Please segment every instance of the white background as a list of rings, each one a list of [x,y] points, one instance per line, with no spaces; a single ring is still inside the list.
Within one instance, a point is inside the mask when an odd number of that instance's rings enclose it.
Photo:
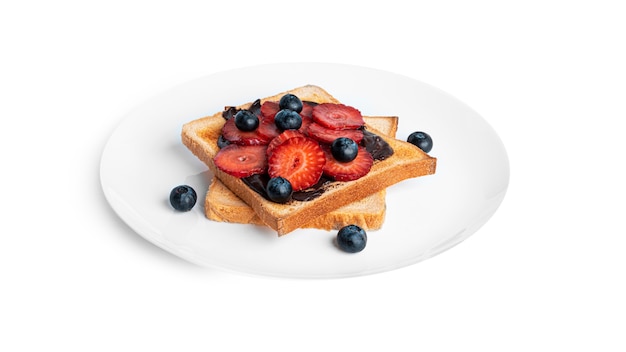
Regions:
[[[626,13],[617,1],[389,1],[348,4],[338,1],[225,1],[215,5],[207,1],[91,1],[4,1],[0,7],[0,82],[2,214],[0,253],[0,351],[249,351],[253,350],[296,351],[372,350],[399,351],[626,351],[625,255],[626,247],[623,122],[626,117]],[[146,242],[118,219],[105,200],[99,184],[99,159],[107,138],[132,108],[175,85],[226,69],[280,62],[324,62],[354,64],[399,73],[441,88],[477,110],[496,129],[508,151],[512,175],[507,196],[493,218],[467,241],[436,257],[403,269],[365,277],[331,280],[299,280],[253,277],[194,266]]]

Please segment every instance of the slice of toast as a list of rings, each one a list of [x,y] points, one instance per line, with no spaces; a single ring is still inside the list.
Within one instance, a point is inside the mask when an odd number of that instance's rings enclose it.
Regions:
[[[384,222],[386,208],[385,199],[386,190],[383,190],[325,214],[321,215],[301,227],[329,230],[336,230],[351,224],[355,224],[366,230],[377,230],[381,228]],[[213,177],[205,198],[205,213],[208,219],[215,221],[247,224],[264,225],[254,210],[227,188],[217,177]],[[365,123],[388,136],[394,137],[397,131],[398,117],[385,117],[381,116],[373,117],[364,116]]]
[[[385,159],[374,163],[368,174],[356,180],[345,182],[334,181],[324,186],[323,193],[313,200],[305,201],[292,200],[284,204],[275,203],[268,200],[244,183],[241,179],[232,176],[218,169],[213,162],[213,158],[219,150],[217,143],[225,120],[221,111],[213,115],[191,121],[183,125],[181,136],[183,144],[195,155],[206,164],[216,177],[229,189],[250,206],[264,223],[273,229],[281,236],[305,225],[321,215],[383,190],[390,186],[407,179],[435,173],[436,160],[412,144],[386,136],[366,124],[365,128],[376,134],[391,146],[393,154]],[[313,85],[307,85],[261,99],[261,104],[265,101],[278,101],[284,94],[291,93],[299,97],[303,101],[339,103],[339,101],[323,89]],[[237,106],[238,109],[245,109],[251,106],[252,102]]]

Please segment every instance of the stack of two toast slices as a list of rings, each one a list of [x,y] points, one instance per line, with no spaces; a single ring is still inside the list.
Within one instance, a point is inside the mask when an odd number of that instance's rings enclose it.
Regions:
[[[365,129],[377,135],[391,146],[393,154],[383,160],[375,161],[368,174],[356,180],[343,182],[337,181],[324,185],[324,190],[319,197],[306,201],[291,200],[285,204],[275,203],[265,198],[247,185],[239,178],[229,175],[215,166],[213,159],[220,149],[217,144],[225,121],[221,111],[213,115],[194,120],[183,125],[182,132],[182,143],[195,155],[208,166],[214,176],[205,198],[205,213],[208,218],[215,221],[262,225],[266,225],[273,229],[281,236],[300,228],[338,229],[349,224],[355,224],[367,230],[381,229],[384,221],[386,208],[385,198],[386,188],[405,179],[434,174],[437,160],[411,144],[394,138],[398,124],[398,117],[372,117],[364,116]],[[290,93],[296,95],[303,101],[318,103],[341,103],[319,86],[307,85],[261,99],[261,103],[268,101],[278,101],[285,94]],[[252,102],[235,107],[239,109],[247,109],[253,104]]]

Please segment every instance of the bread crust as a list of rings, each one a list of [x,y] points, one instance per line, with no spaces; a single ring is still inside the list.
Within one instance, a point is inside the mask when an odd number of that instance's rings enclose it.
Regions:
[[[368,174],[357,180],[346,182],[332,182],[319,198],[305,202],[291,201],[285,204],[279,204],[267,200],[249,187],[240,179],[227,174],[217,168],[212,159],[219,150],[217,142],[225,121],[220,112],[216,114],[191,121],[183,125],[181,136],[183,144],[195,155],[206,164],[216,177],[235,194],[251,207],[263,223],[272,228],[281,236],[303,226],[324,214],[383,190],[392,185],[407,179],[436,173],[436,158],[430,156],[412,144],[386,136],[366,124],[366,128],[377,134],[394,149],[393,155],[384,160],[375,162]],[[261,99],[261,101],[278,101],[285,93],[292,93],[305,100],[321,103],[327,102],[340,103],[337,99],[318,86],[307,85]],[[242,109],[248,108],[252,102],[236,107]]]

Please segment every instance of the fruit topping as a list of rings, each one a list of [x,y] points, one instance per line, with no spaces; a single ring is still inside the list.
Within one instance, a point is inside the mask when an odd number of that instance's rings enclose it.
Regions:
[[[365,231],[360,227],[356,225],[347,225],[339,230],[336,238],[338,247],[342,250],[349,253],[356,253],[362,251],[366,247],[367,241],[367,235]]]
[[[235,144],[244,145],[267,145],[271,139],[263,133],[264,129],[258,128],[256,130],[248,132],[240,130],[235,124],[235,119],[228,119],[225,123],[222,129],[222,134],[224,138],[231,143]]]
[[[260,110],[262,115],[265,119],[269,119],[273,120],[276,114],[280,109],[278,103],[273,101],[265,101],[261,106]]]
[[[279,135],[281,131],[280,131],[272,119],[262,119],[258,128],[257,131],[260,137],[263,137],[269,141]]]
[[[268,197],[271,200],[278,203],[284,203],[288,201],[291,197],[293,190],[291,183],[285,178],[281,177],[274,177],[269,180],[267,184],[266,191]]]
[[[250,175],[264,173],[267,169],[267,161],[265,153],[267,147],[259,145],[250,145],[244,146],[235,144],[231,144],[219,150],[214,159],[215,166],[227,174],[240,178],[250,176]]]
[[[279,134],[278,136],[271,140],[268,146],[266,151],[266,155],[269,157],[273,151],[274,148],[287,140],[291,138],[298,137],[305,137],[302,133],[297,130],[285,130],[285,131]]]
[[[296,95],[292,94],[285,94],[280,98],[279,103],[279,107],[282,111],[282,109],[286,109],[294,111],[298,113],[302,111],[303,107],[303,103],[302,102]]]
[[[287,109],[281,109],[275,116],[274,121],[277,127],[281,130],[296,129],[296,130],[300,128],[302,124],[302,117],[295,111]]]
[[[314,122],[318,123],[323,126],[328,128],[337,130],[350,129],[356,129],[364,125],[364,121],[360,111],[353,107],[342,104],[326,103],[317,105],[313,108],[312,115]]]
[[[171,204],[173,208],[179,211],[188,211],[192,209],[196,203],[197,199],[197,195],[195,191],[191,186],[185,185],[179,185],[171,190],[169,198]]]
[[[326,160],[325,154],[318,142],[305,137],[294,137],[287,140],[274,148],[268,161],[268,173],[271,178],[280,176],[286,178],[291,184],[294,191],[299,191],[307,188],[317,183],[322,174]]]
[[[323,143],[330,144],[338,138],[343,137],[349,138],[353,140],[358,144],[363,138],[363,131],[356,129],[336,130],[325,127],[315,122],[311,122],[307,129],[306,133],[311,137]]]
[[[427,133],[418,131],[411,133],[408,137],[406,141],[416,146],[426,153],[430,152],[433,146],[433,142],[431,137]]]
[[[374,159],[368,151],[363,146],[358,146],[358,152],[354,160],[347,162],[341,162],[335,159],[332,154],[329,147],[325,147],[324,150],[326,154],[326,161],[323,172],[325,175],[337,181],[352,181],[361,178],[369,172],[373,164]]]
[[[254,114],[250,111],[246,110],[241,110],[235,114],[234,119],[235,126],[241,131],[248,132],[253,131],[258,128],[259,124],[259,118]]]
[[[358,145],[354,140],[345,137],[341,137],[334,140],[331,145],[330,149],[333,156],[337,161],[342,162],[348,162],[353,160],[357,157],[358,151]]]
[[[312,117],[312,113],[313,109],[314,106],[318,105],[318,103],[307,101],[303,101],[303,107],[302,111],[299,112],[302,117]]]

